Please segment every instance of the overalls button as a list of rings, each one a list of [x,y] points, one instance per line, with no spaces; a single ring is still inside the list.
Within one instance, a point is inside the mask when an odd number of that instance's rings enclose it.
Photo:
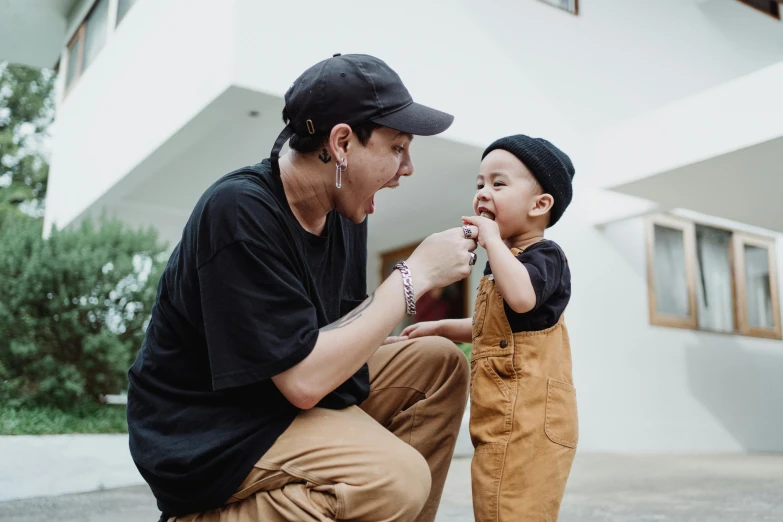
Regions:
[[[502,339],[500,343],[500,347],[502,348],[506,348],[508,345],[508,343],[506,339]]]

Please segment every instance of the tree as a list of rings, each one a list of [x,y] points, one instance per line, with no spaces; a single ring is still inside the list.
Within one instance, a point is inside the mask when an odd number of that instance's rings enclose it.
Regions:
[[[155,230],[130,230],[118,220],[103,221],[99,227],[88,220],[75,227],[53,231],[48,239],[43,239],[39,221],[26,216],[9,216],[0,228],[0,331],[0,403],[13,406],[48,405],[64,408],[99,402],[104,395],[118,393],[127,387],[127,372],[142,342],[161,271],[166,259],[165,248],[158,240]]]
[[[49,167],[45,147],[49,128],[54,116],[54,85],[56,77],[53,71],[5,63],[0,63],[0,223],[6,215],[23,213],[36,217],[42,216],[46,193]]]
[[[165,246],[159,242],[155,230],[130,230],[117,220],[102,220],[97,226],[88,220],[63,230],[53,230],[47,239],[42,238],[42,217],[49,170],[45,142],[54,113],[54,72],[0,62],[0,404],[13,407],[29,405],[50,405],[65,409],[100,401],[104,395],[121,392],[127,385],[127,371],[141,344],[165,257]]]

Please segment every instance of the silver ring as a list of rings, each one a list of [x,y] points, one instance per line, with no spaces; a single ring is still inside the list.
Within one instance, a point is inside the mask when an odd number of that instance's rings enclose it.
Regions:
[[[464,237],[467,239],[471,239],[472,235],[472,232],[469,226],[465,225],[463,225],[463,229]]]
[[[471,258],[469,262],[469,265],[472,266],[476,264],[477,260],[477,254],[474,252],[470,252]]]

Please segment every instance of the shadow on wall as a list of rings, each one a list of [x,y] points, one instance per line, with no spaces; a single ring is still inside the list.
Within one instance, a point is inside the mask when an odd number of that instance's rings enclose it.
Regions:
[[[759,343],[767,346],[755,348],[742,346],[739,338],[718,334],[703,334],[703,340],[698,344],[686,347],[686,368],[689,386],[694,396],[727,430],[747,452],[783,452],[783,343],[774,341],[747,339],[748,344]]]
[[[611,224],[598,230],[607,242],[607,247],[618,254],[632,271],[638,281],[646,282],[647,274],[646,245],[646,231],[644,218],[633,218]],[[620,267],[613,267],[614,271]]]

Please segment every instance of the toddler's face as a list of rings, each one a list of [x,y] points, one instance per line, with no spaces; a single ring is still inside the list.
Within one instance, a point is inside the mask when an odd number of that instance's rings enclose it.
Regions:
[[[543,194],[543,190],[528,168],[515,156],[508,151],[497,149],[488,154],[481,163],[473,204],[475,214],[493,219],[498,225],[501,237],[505,240],[513,236],[525,233],[529,226],[529,214],[536,206],[538,198]]]

